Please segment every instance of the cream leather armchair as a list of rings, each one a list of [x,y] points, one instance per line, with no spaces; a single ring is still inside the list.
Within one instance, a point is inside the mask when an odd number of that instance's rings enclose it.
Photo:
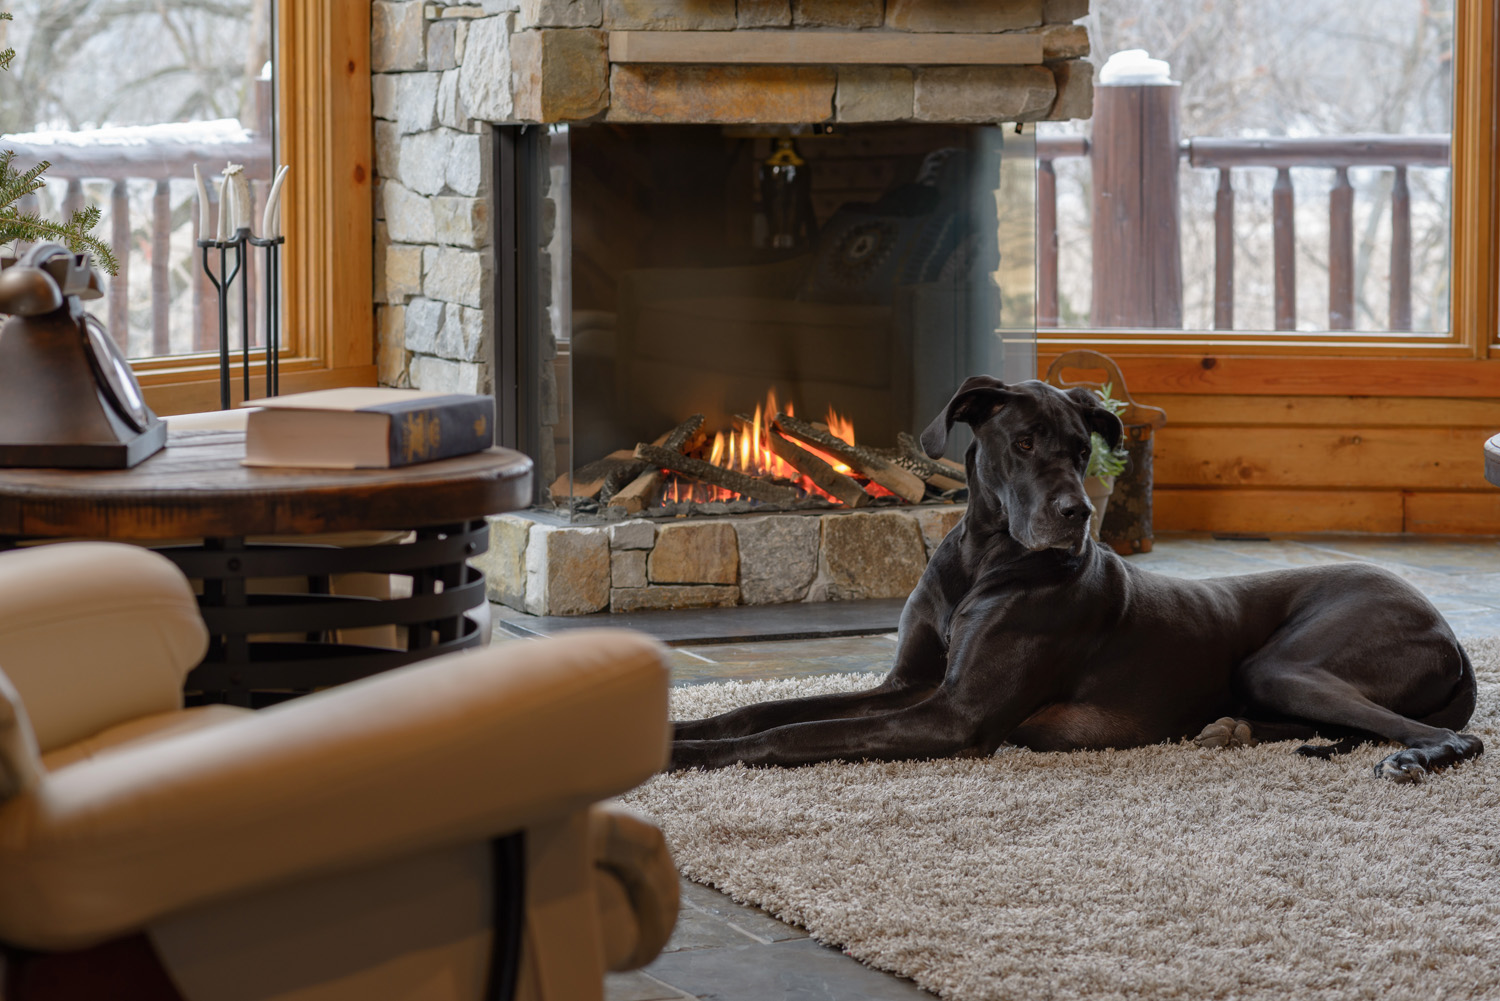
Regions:
[[[188,583],[167,560],[144,549],[78,542],[0,555],[0,939],[7,947],[7,1001],[82,997],[183,998],[187,1001],[467,1001],[486,997],[492,952],[491,913],[497,906],[491,839],[521,831],[524,844],[524,900],[517,997],[569,1001],[601,997],[603,971],[644,965],[660,950],[676,918],[677,879],[658,829],[626,812],[597,804],[649,777],[667,761],[666,667],[655,642],[623,631],[578,633],[562,639],[512,643],[440,658],[256,712],[224,706],[181,708],[181,680],[205,650],[206,636]]]

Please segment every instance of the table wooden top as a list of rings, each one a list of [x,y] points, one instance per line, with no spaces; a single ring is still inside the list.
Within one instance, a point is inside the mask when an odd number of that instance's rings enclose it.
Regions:
[[[170,434],[167,448],[129,470],[0,469],[0,535],[158,540],[212,536],[293,535],[351,531],[403,529],[456,522],[525,507],[531,502],[531,460],[518,452],[497,448],[461,457],[390,469],[343,470],[243,467],[244,433],[239,431],[183,431]]]

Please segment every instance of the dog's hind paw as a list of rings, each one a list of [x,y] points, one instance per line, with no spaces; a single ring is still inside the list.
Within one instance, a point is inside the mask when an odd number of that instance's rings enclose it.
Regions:
[[[1257,743],[1248,722],[1228,717],[1223,717],[1205,727],[1192,741],[1200,748],[1235,747],[1244,747],[1253,746]]]

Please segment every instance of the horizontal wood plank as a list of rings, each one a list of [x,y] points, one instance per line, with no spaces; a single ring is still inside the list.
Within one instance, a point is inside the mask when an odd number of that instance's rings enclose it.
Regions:
[[[1306,533],[1340,531],[1380,533],[1401,533],[1403,524],[1403,498],[1399,491],[1337,491],[1234,489],[1178,489],[1157,487],[1153,499],[1153,530],[1261,533]]]
[[[1305,425],[1318,426],[1478,428],[1500,431],[1500,399],[1453,399],[1422,397],[1288,396],[1165,394],[1135,394],[1139,401],[1166,410],[1171,427],[1194,426],[1239,426],[1244,427]]]
[[[199,377],[180,381],[154,381],[170,377],[163,373],[152,377],[152,382],[143,377],[143,390],[147,403],[157,413],[163,416],[219,410],[219,384],[216,376],[210,380]],[[290,372],[283,368],[280,374],[282,394],[352,386],[374,386],[377,381],[376,366],[369,365],[340,368],[322,368]],[[251,396],[262,395],[264,388],[264,366],[251,365]],[[233,402],[241,402],[242,383],[238,366],[232,368],[231,390]]]
[[[1034,65],[1043,62],[1043,42],[1039,34],[931,34],[786,30],[757,30],[753,31],[611,31],[609,37],[609,58],[612,63],[813,64],[963,65]]]
[[[1217,394],[1294,396],[1369,396],[1457,398],[1500,398],[1500,360],[1456,360],[1408,358],[1251,357],[1210,354],[1136,354],[1111,351],[1132,394]],[[1061,352],[1048,344],[1038,356],[1038,370],[1042,373]]]
[[[1475,534],[1500,535],[1500,489],[1491,489],[1473,492],[1412,492],[1404,496],[1404,531],[1417,534]]]
[[[1391,488],[1396,489],[1481,489],[1487,485],[1483,477],[1483,445],[1489,433],[1481,429],[1337,427],[1323,428],[1260,427],[1256,428],[1168,427],[1156,435],[1154,476],[1157,485],[1207,487]]]

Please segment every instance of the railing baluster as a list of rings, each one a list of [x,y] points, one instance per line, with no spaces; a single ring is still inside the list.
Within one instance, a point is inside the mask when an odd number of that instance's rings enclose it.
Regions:
[[[1279,330],[1291,330],[1296,328],[1296,300],[1294,194],[1288,167],[1279,167],[1272,194],[1273,212],[1274,279],[1274,327]]]
[[[151,275],[152,331],[151,354],[158,356],[170,354],[170,248],[171,226],[170,179],[162,178],[156,182],[153,204]]]
[[[84,191],[81,179],[77,177],[70,177],[68,181],[63,203],[63,218],[69,218],[72,214],[81,210],[85,205]]]
[[[1215,330],[1234,330],[1234,233],[1235,195],[1232,185],[1230,168],[1222,166],[1219,170],[1219,182],[1216,194],[1215,213]]]
[[[1059,325],[1058,262],[1056,175],[1052,160],[1039,160],[1037,182],[1038,215],[1037,238],[1039,246],[1037,283],[1038,287],[1037,326],[1054,327]]]
[[[198,240],[203,239],[200,224],[200,208],[195,204],[191,213],[192,253],[191,265],[192,337],[191,344],[194,351],[211,350],[209,329],[210,325],[204,311],[207,280],[200,265],[203,252],[197,246]]]
[[[1392,226],[1389,303],[1389,329],[1393,331],[1406,331],[1412,328],[1411,275],[1412,252],[1411,235],[1410,194],[1407,182],[1407,169],[1403,166],[1396,166],[1391,199]]]
[[[1329,256],[1329,330],[1354,330],[1354,294],[1353,189],[1349,181],[1347,166],[1338,166],[1336,170],[1336,179],[1330,195],[1329,212],[1330,239]]]
[[[111,335],[124,353],[129,354],[129,290],[130,230],[128,181],[120,178],[112,185],[111,204],[111,247],[115,253],[118,264],[118,272],[109,282],[109,328]]]

